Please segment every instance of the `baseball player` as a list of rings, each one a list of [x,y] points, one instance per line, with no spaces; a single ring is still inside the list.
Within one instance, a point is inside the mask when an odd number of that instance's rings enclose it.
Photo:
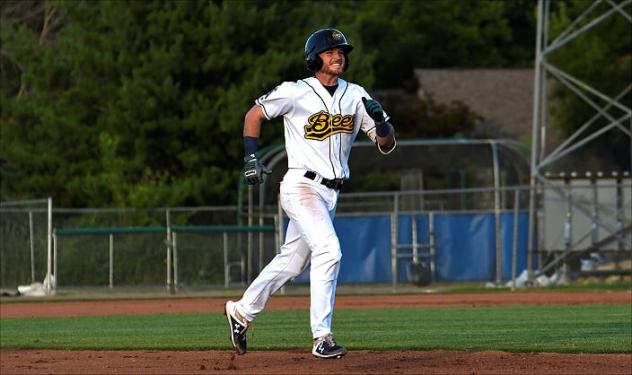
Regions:
[[[259,98],[245,116],[244,126],[245,162],[243,174],[248,184],[261,184],[270,172],[257,158],[257,149],[262,121],[282,116],[284,120],[284,135],[289,168],[281,183],[280,190],[281,204],[289,219],[285,241],[278,254],[261,272],[247,289],[239,301],[228,301],[225,306],[225,312],[230,329],[231,342],[239,355],[247,352],[246,331],[249,325],[263,309],[270,296],[290,280],[298,276],[311,262],[310,279],[310,319],[313,341],[312,355],[321,358],[342,358],[348,351],[336,342],[332,335],[332,322],[336,285],[342,253],[337,235],[332,224],[340,189],[350,176],[348,161],[352,145],[361,129],[376,144],[379,152],[389,154],[396,146],[393,127],[388,122],[389,118],[377,101],[373,100],[361,86],[347,82],[340,78],[349,65],[349,54],[353,49],[341,32],[335,29],[323,29],[312,33],[305,45],[306,66],[315,76],[293,82],[285,82]]]

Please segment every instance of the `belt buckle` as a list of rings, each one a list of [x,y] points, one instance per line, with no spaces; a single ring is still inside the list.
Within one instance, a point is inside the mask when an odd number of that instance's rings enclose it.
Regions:
[[[331,180],[326,180],[324,184],[327,187],[336,190],[340,190],[340,189],[343,184],[343,180],[341,179],[335,179]]]
[[[311,171],[307,171],[304,175],[306,178],[319,182],[323,185],[331,189],[340,190],[343,184],[344,179],[333,179],[331,180],[324,178],[316,173]]]

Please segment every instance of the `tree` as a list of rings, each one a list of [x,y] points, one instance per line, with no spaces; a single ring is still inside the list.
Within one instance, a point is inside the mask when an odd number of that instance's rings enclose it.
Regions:
[[[160,3],[79,1],[75,2],[32,2],[30,6],[43,8],[61,16],[63,27],[44,43],[37,43],[48,18],[43,11],[30,28],[22,18],[3,19],[3,56],[10,57],[3,64],[21,71],[21,81],[12,85],[21,88],[2,90],[2,158],[7,162],[2,168],[2,199],[52,195],[61,206],[148,206],[222,204],[233,200],[242,162],[241,128],[244,114],[255,98],[285,79],[296,79],[304,71],[302,53],[303,38],[318,22],[333,22],[333,13],[324,13],[324,19],[312,17],[319,4],[308,1],[298,8],[294,2],[254,3],[246,1],[204,2],[173,1]],[[264,141],[281,141],[282,127],[265,131]],[[359,61],[354,65],[354,73],[370,80],[366,64]]]
[[[341,28],[355,48],[350,57],[350,68],[344,78],[372,89],[406,87],[415,67],[515,65],[524,63],[533,45],[522,46],[525,33],[515,34],[511,25],[531,25],[532,1],[498,2],[335,1],[176,1],[148,2],[142,1],[2,1],[0,64],[2,71],[0,175],[2,199],[32,198],[51,195],[61,207],[210,205],[234,203],[242,162],[243,148],[241,134],[244,115],[256,98],[284,80],[297,80],[310,74],[305,71],[303,49],[307,35],[321,27]],[[444,122],[452,112],[454,128],[437,126],[443,136],[466,133],[472,114],[462,107],[442,108],[436,105],[432,108]],[[260,144],[282,143],[283,129],[280,119],[265,125]],[[396,110],[407,122],[426,110],[412,95]],[[413,125],[404,125],[401,130],[411,136],[421,136]]]
[[[485,67],[529,66],[533,60],[533,41],[535,37],[535,0],[505,1],[378,1],[363,2],[356,22],[363,42],[369,52],[377,56],[374,66],[376,81],[376,88],[400,88],[412,77],[414,68]]]

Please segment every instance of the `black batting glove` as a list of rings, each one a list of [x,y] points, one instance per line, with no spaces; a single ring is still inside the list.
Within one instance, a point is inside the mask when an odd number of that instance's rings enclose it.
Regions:
[[[368,99],[364,96],[362,99],[363,104],[368,115],[373,119],[376,124],[380,124],[384,122],[384,112],[382,107],[378,101],[372,99]]]
[[[243,170],[243,174],[247,183],[250,185],[262,184],[265,180],[265,175],[271,173],[271,170],[264,165],[257,159],[256,154],[251,154],[244,157],[245,164]]]

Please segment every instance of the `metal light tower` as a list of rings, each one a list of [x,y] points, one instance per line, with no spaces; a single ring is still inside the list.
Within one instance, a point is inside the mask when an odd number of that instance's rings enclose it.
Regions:
[[[542,172],[545,167],[581,148],[594,139],[611,130],[620,131],[632,139],[632,125],[630,104],[622,101],[632,88],[631,81],[623,82],[625,87],[621,92],[613,94],[604,93],[565,71],[563,67],[555,66],[548,58],[550,54],[563,48],[575,39],[594,30],[596,26],[613,17],[622,17],[631,23],[630,6],[632,0],[597,0],[592,3],[587,3],[588,7],[557,36],[549,38],[550,0],[539,0],[537,8],[537,26],[532,133],[530,194],[529,217],[528,270],[528,280],[533,281],[532,259],[535,249],[534,238],[537,213],[540,208],[538,192],[542,187],[553,186]],[[546,151],[547,122],[549,110],[547,104],[548,90],[547,77],[552,78],[583,100],[585,104],[595,110],[596,114],[563,142],[550,152]],[[589,130],[598,119],[607,119],[608,124],[596,130]],[[611,228],[602,220],[598,220],[596,224],[612,233],[616,233],[616,228]],[[617,117],[611,114],[611,109],[615,109],[624,114]]]

